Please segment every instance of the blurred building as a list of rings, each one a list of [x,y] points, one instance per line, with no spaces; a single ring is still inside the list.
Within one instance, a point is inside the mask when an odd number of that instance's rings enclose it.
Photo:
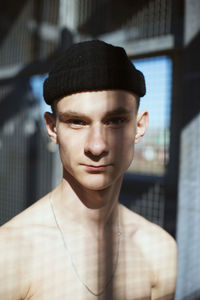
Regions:
[[[121,202],[150,220],[160,225],[177,238],[180,251],[180,273],[177,291],[177,299],[200,299],[200,288],[197,283],[200,267],[197,255],[199,230],[200,203],[199,194],[199,180],[200,167],[198,163],[199,145],[197,141],[199,134],[199,105],[200,107],[198,84],[200,75],[199,44],[200,23],[199,19],[200,7],[198,0],[99,0],[25,0],[17,1],[7,0],[0,3],[0,224],[4,223],[50,190],[59,181],[60,171],[58,155],[46,136],[41,116],[41,101],[34,92],[30,82],[33,76],[47,73],[51,65],[57,56],[75,42],[93,39],[99,39],[124,47],[132,60],[150,59],[164,56],[170,59],[172,68],[169,86],[169,106],[166,111],[170,114],[168,125],[159,130],[152,129],[146,144],[141,145],[136,152],[138,164],[132,166],[125,177],[120,199]],[[197,174],[191,178],[191,163]],[[190,157],[190,165],[184,162]],[[182,192],[187,183],[187,192]],[[156,102],[158,113],[160,104]],[[186,143],[189,137],[192,143]],[[187,228],[188,219],[191,227]],[[191,241],[191,248],[186,244]],[[160,84],[159,80],[155,86]]]

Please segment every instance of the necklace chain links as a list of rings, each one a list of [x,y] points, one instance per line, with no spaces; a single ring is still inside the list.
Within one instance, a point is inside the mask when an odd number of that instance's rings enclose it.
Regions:
[[[73,259],[68,247],[66,240],[64,236],[64,233],[60,225],[54,209],[52,197],[52,193],[51,192],[49,199],[51,207],[54,217],[57,227],[59,231],[60,232],[64,247],[66,251],[68,256],[73,270],[76,276],[81,283],[91,294],[95,296],[99,296],[103,294],[107,287],[111,282],[112,281],[117,269],[120,252],[121,231],[120,225],[119,208],[118,211],[118,223],[117,221],[118,227],[118,234],[117,232],[118,237],[117,250],[116,260],[114,266],[113,271],[110,277],[101,291],[97,292],[92,291],[92,289],[81,279],[75,264],[74,263]]]

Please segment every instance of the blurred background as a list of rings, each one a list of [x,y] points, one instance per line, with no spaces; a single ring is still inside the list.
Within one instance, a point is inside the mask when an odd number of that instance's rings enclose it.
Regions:
[[[200,242],[200,94],[199,90],[200,76],[200,0],[194,0],[48,0],[8,0],[0,2],[0,226],[30,205],[57,185],[61,177],[61,168],[57,149],[50,141],[44,129],[43,112],[50,109],[43,102],[42,89],[43,82],[54,60],[73,43],[93,39],[99,39],[112,44],[124,47],[133,62],[145,75],[147,86],[147,95],[141,99],[141,109],[147,109],[150,114],[149,129],[142,142],[136,146],[135,160],[125,175],[120,200],[126,206],[153,222],[161,226],[177,239],[179,253],[179,267],[176,300],[200,299],[200,260],[199,256]]]

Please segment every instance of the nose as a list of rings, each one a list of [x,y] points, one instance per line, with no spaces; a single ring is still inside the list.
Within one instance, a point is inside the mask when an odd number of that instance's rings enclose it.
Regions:
[[[108,148],[105,129],[100,125],[96,125],[90,128],[89,129],[89,130],[87,138],[85,145],[85,153],[90,154],[91,154],[96,157],[98,157],[104,155],[108,152]]]

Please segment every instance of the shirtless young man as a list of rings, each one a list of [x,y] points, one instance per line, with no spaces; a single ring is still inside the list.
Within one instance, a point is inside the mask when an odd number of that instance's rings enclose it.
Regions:
[[[73,45],[55,65],[44,85],[44,97],[47,103],[53,106],[53,113],[45,113],[46,128],[51,140],[58,145],[63,168],[63,177],[61,182],[54,190],[0,228],[0,300],[18,300],[22,299],[43,300],[72,299],[77,300],[110,299],[121,300],[174,299],[176,280],[176,244],[172,237],[161,228],[119,204],[118,199],[123,176],[133,158],[134,146],[144,134],[148,121],[148,113],[144,111],[138,114],[138,99],[145,94],[145,85],[143,75],[132,65],[123,49],[98,41],[92,41]]]

